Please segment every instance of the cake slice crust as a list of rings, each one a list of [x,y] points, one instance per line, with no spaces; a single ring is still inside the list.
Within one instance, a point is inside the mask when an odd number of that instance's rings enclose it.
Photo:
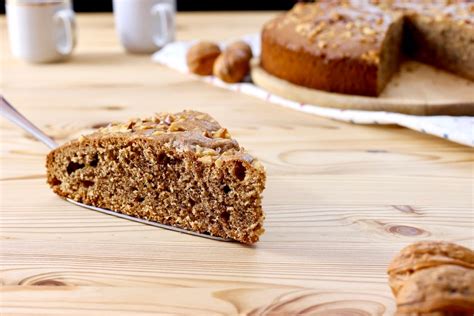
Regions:
[[[263,226],[264,215],[261,204],[261,194],[264,189],[266,176],[262,164],[250,155],[230,136],[229,132],[207,114],[193,111],[186,111],[174,114],[162,113],[146,119],[135,119],[125,123],[113,124],[94,133],[72,141],[50,152],[46,162],[48,182],[56,194],[87,204],[108,209],[128,215],[193,231],[236,240],[248,244],[256,242],[264,231]]]

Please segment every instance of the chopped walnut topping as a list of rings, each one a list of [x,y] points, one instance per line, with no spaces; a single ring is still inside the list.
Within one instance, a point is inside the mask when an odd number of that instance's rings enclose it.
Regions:
[[[161,130],[157,130],[155,131],[150,135],[157,136],[161,135],[165,133],[165,131]]]
[[[125,124],[111,125],[110,127],[104,128],[105,129],[101,132],[110,133],[128,133],[132,131],[128,126],[130,125],[127,123]]]
[[[127,129],[131,129],[136,125],[137,121],[137,119],[133,119],[129,121],[125,126]]]
[[[433,22],[433,18],[428,16],[422,16],[418,18],[422,21],[420,22],[427,23],[425,24],[431,23]]]
[[[229,139],[232,137],[226,128],[222,128],[213,133],[212,138],[222,138]]]
[[[203,156],[197,159],[197,160],[205,164],[209,165],[213,163],[213,158],[210,156]]]
[[[164,119],[164,123],[168,125],[170,125],[173,121],[174,123],[175,118],[174,115],[170,114],[168,114]]]
[[[362,54],[361,59],[362,57],[362,59],[372,63],[377,64],[380,62],[380,58],[377,53],[376,51],[372,51],[372,50]]]
[[[214,162],[215,164],[218,168],[222,167],[223,163],[223,160],[219,158],[220,159],[218,159]]]
[[[327,24],[327,23],[323,21],[319,23],[318,24],[318,25],[309,32],[308,36],[310,39],[314,39],[317,35],[321,33],[326,26]]]
[[[195,149],[196,153],[200,156],[214,156],[218,154],[214,149],[210,148],[204,148],[199,145],[196,145]]]
[[[326,38],[332,39],[333,38],[337,35],[336,34],[334,30],[330,30],[330,31],[326,33]]]
[[[265,171],[265,168],[263,164],[259,161],[255,159],[252,163],[252,164],[256,169],[261,171]]]
[[[170,124],[169,129],[170,132],[174,132],[183,131],[185,130],[182,125],[183,121],[184,120],[178,120],[180,121],[173,122]]]
[[[371,36],[369,35],[373,35],[376,34],[375,30],[369,27],[364,27],[362,31],[363,33],[363,34]]]
[[[139,130],[143,130],[154,129],[154,125],[148,124],[144,125],[140,125],[136,127],[138,128],[135,129]]]
[[[338,21],[343,19],[343,16],[337,12],[332,12],[330,15],[331,22],[332,21]]]
[[[437,15],[436,15],[434,19],[436,22],[440,22],[444,20],[445,18],[443,15],[439,14]]]
[[[299,14],[303,12],[304,10],[304,4],[298,3],[297,3],[292,10],[295,14]]]
[[[317,45],[318,45],[319,48],[322,49],[326,48],[328,44],[326,44],[328,43],[322,40],[320,40]]]
[[[311,24],[309,23],[302,23],[304,24],[300,24],[296,25],[295,30],[297,33],[302,34],[308,33],[311,26]]]

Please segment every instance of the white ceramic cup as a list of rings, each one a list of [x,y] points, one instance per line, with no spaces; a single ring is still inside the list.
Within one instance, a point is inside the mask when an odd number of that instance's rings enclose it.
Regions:
[[[33,63],[43,63],[59,61],[63,60],[70,56],[74,48],[76,40],[75,35],[75,23],[74,12],[71,8],[71,4],[69,0],[11,0],[6,3],[7,21],[11,48],[14,56]]]
[[[121,43],[129,53],[153,53],[168,43],[173,41],[175,36],[175,24],[176,0],[114,0],[113,3],[116,27]]]

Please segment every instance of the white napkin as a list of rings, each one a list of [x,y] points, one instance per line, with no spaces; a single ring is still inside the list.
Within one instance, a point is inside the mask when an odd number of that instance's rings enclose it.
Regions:
[[[389,112],[373,111],[343,110],[323,107],[317,105],[307,104],[301,104],[270,93],[252,83],[245,82],[241,83],[228,84],[212,76],[204,77],[195,76],[202,80],[220,87],[251,95],[282,106],[299,111],[308,113],[333,119],[358,124],[396,124],[410,129],[440,137],[450,141],[473,147],[474,147],[474,117],[462,116],[416,116]],[[159,63],[182,72],[189,73],[186,63],[185,53],[194,42],[174,42],[167,45],[152,56],[152,60]],[[251,45],[254,55],[257,56],[260,54],[260,41],[258,33],[241,38]]]

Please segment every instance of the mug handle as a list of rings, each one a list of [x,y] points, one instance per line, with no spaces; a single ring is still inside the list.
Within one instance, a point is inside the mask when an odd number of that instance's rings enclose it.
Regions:
[[[152,7],[151,12],[152,16],[157,19],[160,25],[160,33],[155,29],[154,31],[153,40],[155,44],[159,47],[161,47],[168,43],[170,38],[169,34],[173,27],[172,22],[173,24],[173,6],[167,3],[158,3]]]
[[[71,53],[75,45],[75,23],[74,12],[69,9],[64,9],[55,13],[54,18],[55,22],[60,22],[64,28],[66,40],[64,44],[57,40],[56,47],[59,53],[63,55],[67,55]]]

